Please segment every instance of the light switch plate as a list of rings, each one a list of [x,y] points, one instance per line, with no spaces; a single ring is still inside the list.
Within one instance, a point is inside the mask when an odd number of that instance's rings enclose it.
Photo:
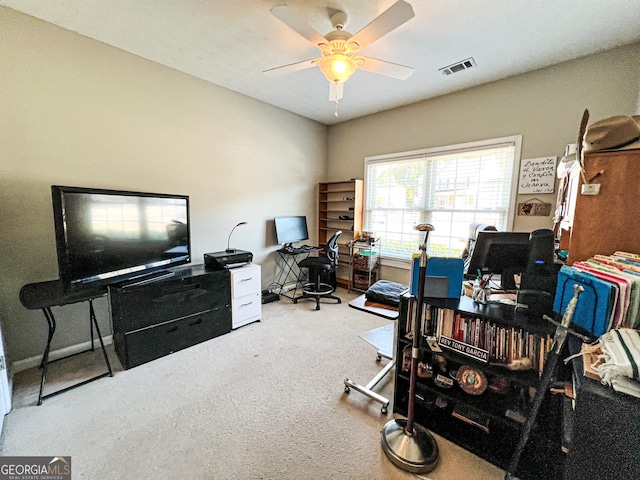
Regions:
[[[597,195],[599,192],[600,188],[600,184],[583,184],[581,188],[581,194],[584,195]]]

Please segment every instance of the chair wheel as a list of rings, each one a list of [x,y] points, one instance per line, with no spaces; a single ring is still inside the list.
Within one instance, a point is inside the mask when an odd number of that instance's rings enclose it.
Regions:
[[[345,386],[344,391],[347,394],[351,393],[350,392],[350,388],[347,386]]]

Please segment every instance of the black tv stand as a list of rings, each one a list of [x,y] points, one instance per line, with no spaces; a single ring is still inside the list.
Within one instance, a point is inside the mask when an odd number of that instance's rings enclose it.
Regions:
[[[173,277],[175,274],[174,272],[166,270],[158,270],[158,271],[147,273],[140,275],[128,278],[128,279],[118,284],[118,286],[122,288],[126,288],[144,285],[166,279]]]
[[[124,368],[128,369],[213,338],[231,332],[231,290],[229,270],[208,270],[202,265],[180,266],[165,272],[170,274],[170,278],[132,285],[125,288],[121,285],[110,285],[109,290],[113,327],[113,336],[116,352]]]

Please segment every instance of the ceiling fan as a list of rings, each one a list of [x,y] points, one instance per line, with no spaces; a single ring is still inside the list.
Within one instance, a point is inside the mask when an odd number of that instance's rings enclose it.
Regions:
[[[285,5],[274,6],[269,12],[320,49],[321,57],[270,69],[263,72],[266,76],[277,76],[317,66],[330,82],[329,101],[337,101],[343,97],[343,83],[358,69],[368,71],[403,80],[409,78],[413,72],[413,68],[367,57],[358,55],[359,51],[406,22],[415,16],[412,6],[403,0],[399,0],[354,35],[344,30],[348,19],[347,14],[339,10],[332,14],[330,19],[335,30],[324,36],[320,34],[301,17]]]

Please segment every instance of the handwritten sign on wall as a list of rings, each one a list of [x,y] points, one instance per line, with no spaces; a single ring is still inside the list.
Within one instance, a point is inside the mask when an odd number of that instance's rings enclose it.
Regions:
[[[521,161],[518,188],[518,194],[536,194],[553,193],[555,189],[555,185],[556,173],[555,175],[557,157],[543,157],[545,158],[524,159]]]

